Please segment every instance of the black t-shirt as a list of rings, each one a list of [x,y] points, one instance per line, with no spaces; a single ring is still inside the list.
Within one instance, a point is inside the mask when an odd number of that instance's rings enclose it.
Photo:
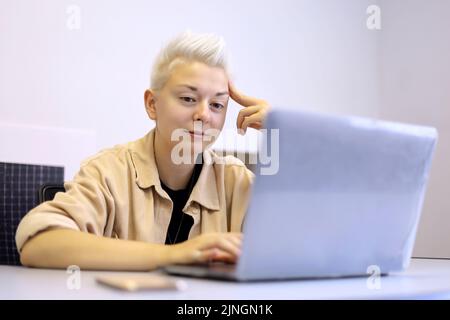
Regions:
[[[170,244],[179,243],[187,240],[190,231],[193,224],[193,218],[182,211],[192,191],[193,187],[196,183],[201,172],[202,164],[195,164],[194,170],[187,187],[181,190],[172,190],[161,181],[162,188],[167,192],[173,203],[173,207],[172,214],[167,233],[165,244]]]

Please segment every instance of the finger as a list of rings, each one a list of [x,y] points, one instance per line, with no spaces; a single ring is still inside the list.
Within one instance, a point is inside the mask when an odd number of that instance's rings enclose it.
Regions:
[[[236,263],[239,257],[231,255],[228,253],[221,251],[212,259],[212,261],[216,261],[228,263]]]
[[[243,109],[242,108],[238,114],[237,120],[236,125],[237,123],[237,128],[240,129],[245,118],[245,117],[250,115],[258,111],[260,107],[258,106],[250,106],[248,107]]]
[[[212,241],[209,246],[204,249],[215,248],[217,248],[229,253],[233,255],[240,255],[240,247],[236,245],[225,236],[225,234],[220,234],[219,236],[212,240]]]
[[[242,240],[240,238],[236,237],[230,237],[229,239],[240,251],[242,244]]]
[[[227,237],[220,241],[221,245],[223,245],[223,247],[219,247],[223,250],[234,255],[239,256],[241,253],[241,247],[239,242],[235,241],[231,239],[233,238]]]
[[[245,95],[237,89],[231,81],[229,81],[229,93],[231,98],[239,104],[245,107],[251,106],[252,105],[257,104],[258,100],[258,99],[251,97]]]
[[[241,128],[244,132],[244,133],[246,132],[249,125],[251,125],[255,124],[261,120],[261,116],[258,111],[258,113],[254,114],[250,116],[246,117],[245,118],[241,126]]]
[[[203,251],[199,262],[205,263],[215,261],[220,261],[224,262],[235,263],[236,262],[238,257],[226,252],[216,248],[211,248],[213,249],[208,249]]]
[[[208,247],[211,245],[211,241],[213,241],[217,239],[218,238],[222,238],[227,239],[231,241],[233,241],[239,245],[243,238],[243,233],[241,232],[226,232],[224,233],[210,233],[204,234],[197,239],[201,238],[200,237],[204,237],[203,241],[203,245],[200,245],[201,248],[205,248],[207,245]]]
[[[199,261],[205,263],[213,261],[219,253],[219,249],[215,248],[210,248],[212,249],[208,249],[201,251],[201,255]]]
[[[232,241],[237,245],[240,247],[242,243],[242,234],[240,233],[228,233],[228,238]]]
[[[227,232],[229,233],[225,233],[231,238],[236,239],[241,242],[242,242],[243,236],[244,235],[240,232]]]
[[[256,122],[248,126],[255,129],[259,129],[258,130],[262,128],[263,126],[262,122],[256,121],[258,122]]]

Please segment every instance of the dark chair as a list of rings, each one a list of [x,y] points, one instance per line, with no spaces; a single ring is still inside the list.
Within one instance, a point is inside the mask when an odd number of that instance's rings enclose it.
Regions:
[[[38,202],[39,204],[44,202],[47,201],[53,200],[53,199],[58,192],[65,192],[64,184],[47,183],[42,185],[38,188]]]
[[[15,265],[20,265],[20,261],[15,242],[15,235],[18,224],[25,214],[37,205],[44,201],[51,200],[58,191],[64,191],[64,167],[9,163],[0,162],[0,260],[0,264]]]

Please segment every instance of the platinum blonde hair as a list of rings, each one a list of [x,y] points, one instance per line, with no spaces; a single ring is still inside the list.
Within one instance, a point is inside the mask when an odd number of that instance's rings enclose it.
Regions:
[[[229,75],[228,57],[225,46],[225,42],[223,38],[214,34],[195,34],[188,30],[180,34],[174,38],[164,47],[160,51],[155,60],[152,70],[150,84],[151,89],[157,91],[162,89],[170,77],[174,68],[179,64],[193,62],[200,62],[212,67],[221,67]]]

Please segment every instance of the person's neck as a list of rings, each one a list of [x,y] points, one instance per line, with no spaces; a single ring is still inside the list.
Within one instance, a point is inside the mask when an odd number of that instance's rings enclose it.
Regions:
[[[163,139],[160,136],[157,129],[155,130],[154,151],[155,159],[160,179],[164,185],[173,190],[180,190],[185,189],[193,173],[195,163],[189,164],[176,164],[172,162],[171,155],[171,146],[164,143]]]

